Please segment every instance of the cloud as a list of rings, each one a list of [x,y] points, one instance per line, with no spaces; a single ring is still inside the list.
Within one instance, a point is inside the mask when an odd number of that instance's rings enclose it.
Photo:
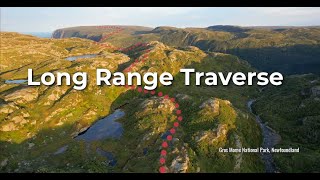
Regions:
[[[214,8],[190,7],[104,7],[58,7],[54,8],[1,8],[1,30],[24,32],[39,31],[52,31],[58,28],[77,26],[94,25],[136,25],[153,27],[162,26],[191,27],[204,27],[218,24],[233,25],[252,26],[292,25],[320,25],[320,8],[279,7],[263,7],[259,8],[239,7],[216,7]]]
[[[248,10],[253,11],[257,13],[260,13],[272,16],[284,17],[285,16],[310,16],[308,15],[314,16],[318,16],[319,18],[320,12],[320,8],[310,7],[275,7],[277,8],[271,7],[263,7],[258,8],[247,8]]]

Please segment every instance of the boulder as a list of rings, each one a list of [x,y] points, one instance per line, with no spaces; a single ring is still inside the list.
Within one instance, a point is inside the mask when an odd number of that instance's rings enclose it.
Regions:
[[[34,147],[36,145],[33,143],[28,143],[28,148],[30,149]]]
[[[311,92],[313,96],[320,96],[320,86],[316,86],[311,88]]]
[[[5,159],[2,161],[1,160],[0,166],[3,167],[7,166],[8,162],[8,159],[7,158]]]

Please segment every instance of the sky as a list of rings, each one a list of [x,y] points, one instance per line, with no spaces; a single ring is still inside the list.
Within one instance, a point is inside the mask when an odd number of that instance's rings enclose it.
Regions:
[[[197,7],[134,7],[130,8],[110,7],[78,7],[74,8],[70,7],[64,7],[48,8],[42,7],[6,8],[0,7],[0,14],[1,19],[0,28],[1,31],[28,32],[51,32],[56,29],[75,26],[98,25],[136,25],[152,27],[164,26],[185,27],[206,27],[214,25],[228,25],[251,26],[309,26],[320,25],[320,8],[310,7],[311,8],[287,7],[266,7],[256,8],[237,7],[232,8],[220,7],[205,8]]]

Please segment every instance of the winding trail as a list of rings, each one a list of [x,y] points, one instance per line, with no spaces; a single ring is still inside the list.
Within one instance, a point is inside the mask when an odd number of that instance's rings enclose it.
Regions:
[[[162,149],[160,153],[160,157],[159,161],[160,165],[159,171],[160,173],[164,173],[168,172],[168,167],[166,166],[167,150],[168,146],[169,148],[169,142],[172,141],[173,137],[176,132],[177,128],[179,127],[181,122],[183,119],[182,114],[181,116],[182,112],[179,108],[180,106],[178,102],[176,102],[175,98],[171,97],[168,95],[163,94],[161,91],[157,92],[153,90],[151,91],[141,88],[143,87],[137,86],[127,86],[125,87],[132,90],[136,90],[140,93],[145,94],[149,94],[154,95],[159,97],[163,97],[165,99],[169,99],[175,106],[176,119],[172,127],[169,131],[170,132],[163,141],[161,145]]]
[[[169,99],[175,106],[176,119],[172,126],[172,128],[168,131],[170,132],[162,142],[161,146],[162,148],[160,152],[159,166],[160,164],[159,171],[160,173],[164,173],[168,172],[168,168],[166,165],[167,159],[167,150],[169,146],[169,142],[173,140],[173,135],[175,134],[177,129],[180,125],[180,124],[183,119],[182,114],[181,116],[182,112],[179,108],[180,106],[178,102],[176,102],[175,98],[171,97],[167,94],[165,94],[161,91],[157,92],[154,90],[151,91],[144,89],[140,86],[130,86],[126,85],[125,87],[128,89],[132,90],[136,90],[140,93],[145,94],[149,94],[154,95],[160,97],[164,97],[164,99]],[[103,36],[99,42],[95,42],[93,43],[107,48],[111,48],[112,47],[107,44],[103,44],[102,41],[107,39],[108,38],[112,35],[122,32],[124,29],[120,27],[114,26],[98,26],[98,28],[107,29],[115,29],[115,30],[108,34]],[[151,50],[147,49],[142,56],[134,60],[135,61],[122,71],[126,73],[127,73],[131,71],[137,64],[141,63],[145,63],[149,56],[149,54]],[[124,48],[116,48],[117,51],[124,52],[134,50],[135,48],[142,47],[147,47],[147,43],[144,43],[140,42],[142,43],[138,43],[128,46],[130,47]]]

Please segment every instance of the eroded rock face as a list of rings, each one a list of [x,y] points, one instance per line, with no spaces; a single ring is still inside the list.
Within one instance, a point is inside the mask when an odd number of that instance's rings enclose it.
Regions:
[[[65,94],[68,89],[64,87],[59,86],[55,86],[51,92],[47,97],[46,99],[48,100],[43,104],[46,105],[50,105],[54,102],[60,99],[60,97],[64,94]]]
[[[22,125],[27,123],[28,122],[23,116],[19,115],[20,116],[16,116],[12,118],[12,120],[15,124],[19,124]]]
[[[224,139],[225,139],[228,132],[228,129],[226,124],[220,124],[217,129],[210,130],[197,132],[194,137],[194,139],[196,142],[207,141],[210,143]]]
[[[5,132],[17,130],[19,128],[12,122],[10,122],[6,124],[1,127],[1,131],[4,131]]]
[[[26,111],[21,111],[19,115],[11,116],[9,116],[9,120],[6,121],[0,128],[1,131],[5,131],[5,132],[18,130],[21,127],[29,122],[27,118],[30,116],[28,112]]]
[[[170,171],[174,173],[185,173],[187,172],[190,161],[188,154],[185,148],[183,147],[182,146],[181,153],[180,155],[179,155],[174,159],[173,160],[170,167]]]
[[[219,113],[219,100],[216,98],[210,98],[199,106],[200,109],[206,109],[212,111],[214,113]]]
[[[140,106],[141,106],[141,108],[146,110],[155,109],[164,109],[171,112],[172,111],[176,108],[175,107],[173,103],[168,99],[166,99],[162,97],[152,97],[142,102]]]
[[[32,87],[28,87],[16,91],[12,93],[5,96],[5,101],[12,101],[18,104],[20,104],[24,103],[29,102],[36,99],[37,98],[39,94],[37,89]]]
[[[208,138],[213,139],[216,137],[216,132],[212,131],[213,130],[209,130],[207,131],[201,131],[197,133],[196,132],[195,138],[194,138],[196,142],[199,142],[203,140]]]
[[[2,106],[0,106],[0,113],[9,114],[13,112],[15,110],[20,109],[18,107],[13,104],[15,103],[10,103],[6,104]]]
[[[224,138],[225,138],[228,132],[228,129],[226,124],[221,124],[218,126],[217,133],[217,138],[215,139]]]
[[[148,43],[148,45],[153,46],[155,46],[156,49],[163,50],[170,48],[169,47],[162,43],[158,41],[152,41]]]
[[[192,99],[189,95],[183,94],[177,94],[176,96],[177,100],[182,101],[187,101]]]
[[[52,35],[52,38],[64,38],[64,33],[65,35],[64,30],[60,29],[56,30],[55,30]]]

